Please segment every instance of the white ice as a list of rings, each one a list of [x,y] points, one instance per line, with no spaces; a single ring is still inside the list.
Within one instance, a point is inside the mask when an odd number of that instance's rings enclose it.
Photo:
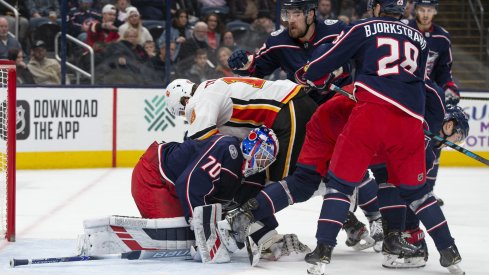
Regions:
[[[138,216],[138,212],[131,198],[130,189],[131,169],[117,169],[44,170],[17,171],[17,241],[13,243],[0,242],[0,275],[11,274],[116,274],[120,275],[133,274],[204,274],[208,275],[219,274],[306,274],[306,264],[302,262],[273,262],[261,261],[257,267],[250,267],[245,252],[235,254],[232,263],[216,265],[206,265],[196,262],[181,260],[171,260],[159,261],[151,260],[131,261],[118,259],[86,262],[35,265],[10,268],[9,263],[10,258],[42,258],[74,255],[76,236],[82,232],[82,220],[114,214]],[[435,191],[445,202],[443,209],[452,233],[463,258],[461,265],[469,275],[489,275],[489,227],[487,198],[489,191],[489,168],[442,168]],[[439,255],[431,239],[427,237],[430,254],[429,261],[426,267],[412,270],[391,270],[381,267],[382,256],[370,250],[365,252],[356,252],[344,245],[345,233],[340,232],[331,264],[327,266],[327,274],[336,274],[347,275],[352,274],[371,275],[394,274],[449,274],[447,270],[439,265]],[[316,197],[307,202],[295,205],[277,214],[280,225],[278,231],[282,233],[297,233],[300,239],[314,250],[316,223],[321,205],[321,199]],[[358,216],[365,222],[364,215],[357,211]]]

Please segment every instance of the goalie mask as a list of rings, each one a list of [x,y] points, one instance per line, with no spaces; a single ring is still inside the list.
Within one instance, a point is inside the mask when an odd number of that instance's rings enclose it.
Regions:
[[[185,116],[185,106],[190,98],[193,94],[194,88],[196,88],[196,84],[186,79],[176,79],[169,84],[165,92],[166,100],[167,104],[167,108],[173,115],[178,116]]]
[[[470,128],[468,122],[469,116],[460,106],[452,105],[448,104],[446,107],[444,120],[443,123],[444,124],[451,121],[454,123],[452,133],[448,134],[442,129],[445,138],[449,138],[457,134],[457,139],[452,142],[459,144],[463,142],[468,135]]]
[[[241,148],[245,161],[243,171],[243,175],[247,177],[256,173],[262,172],[274,162],[278,153],[279,148],[278,139],[273,131],[265,126],[260,127],[252,130],[246,138],[241,143]]]

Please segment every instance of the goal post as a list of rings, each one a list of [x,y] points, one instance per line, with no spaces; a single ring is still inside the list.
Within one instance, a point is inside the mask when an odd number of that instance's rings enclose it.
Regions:
[[[16,203],[15,199],[16,185],[16,120],[17,116],[16,91],[16,66],[14,61],[0,60],[0,214],[1,218],[0,225],[0,233],[9,241],[15,241],[15,207]]]

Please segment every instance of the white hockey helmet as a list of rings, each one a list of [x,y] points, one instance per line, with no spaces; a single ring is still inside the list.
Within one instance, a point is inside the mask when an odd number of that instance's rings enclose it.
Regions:
[[[176,116],[180,115],[185,116],[185,106],[188,100],[192,95],[193,90],[195,85],[196,84],[187,79],[177,79],[168,84],[165,93],[167,105],[167,109],[174,115]]]

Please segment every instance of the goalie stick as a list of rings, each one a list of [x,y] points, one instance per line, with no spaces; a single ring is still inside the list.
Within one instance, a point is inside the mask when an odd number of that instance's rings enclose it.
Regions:
[[[191,258],[190,249],[171,249],[169,250],[138,250],[126,252],[119,254],[110,254],[94,256],[81,256],[59,257],[48,258],[30,259],[14,259],[16,258],[10,260],[10,265],[12,268],[17,266],[24,265],[41,264],[54,263],[69,262],[92,261],[97,260],[116,259],[139,260],[159,259],[174,258]]]
[[[424,132],[425,136],[436,140],[455,150],[459,152],[480,162],[489,166],[489,160],[485,159],[485,158],[470,151],[462,147],[443,138],[430,132],[430,131],[425,130]],[[355,97],[351,94],[337,86],[333,84],[330,84],[330,89],[335,92],[337,92],[348,97],[356,102],[357,101]]]

